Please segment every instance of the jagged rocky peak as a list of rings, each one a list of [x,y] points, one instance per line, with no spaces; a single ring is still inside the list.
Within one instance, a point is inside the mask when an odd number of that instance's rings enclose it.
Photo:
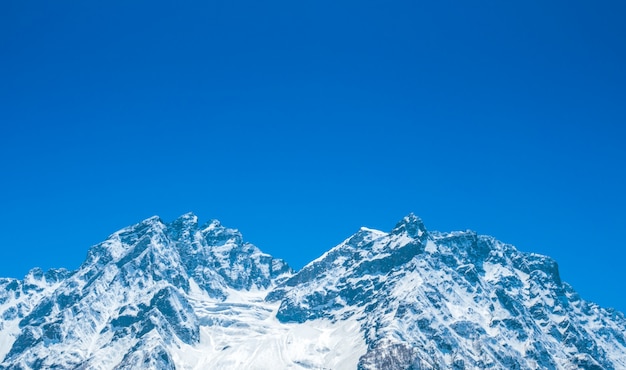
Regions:
[[[150,240],[152,236],[162,234],[166,227],[165,223],[157,216],[153,216],[136,224],[124,228],[112,234],[104,241],[90,248],[86,259],[78,270],[84,270],[89,268],[94,269],[101,268],[111,262],[118,260],[127,254],[139,244],[146,245]]]
[[[406,216],[400,221],[399,221],[391,232],[393,234],[397,234],[406,233],[409,237],[416,238],[420,238],[427,233],[426,227],[421,219],[413,213]]]
[[[174,240],[185,239],[192,238],[194,233],[198,228],[198,217],[191,212],[187,212],[189,213],[184,214],[178,218],[167,225],[167,230],[170,237]]]
[[[304,268],[269,294],[266,299],[281,302],[276,316],[281,322],[302,324],[322,318],[340,321],[354,316],[361,322],[368,349],[357,365],[359,369],[515,368],[526,369],[547,368],[615,369],[626,366],[626,342],[622,333],[626,328],[623,317],[578,299],[569,286],[561,282],[556,262],[546,256],[520,252],[512,246],[471,231],[445,233],[428,232],[419,218],[411,214],[401,220],[389,234],[363,229]]]
[[[209,222],[201,228],[201,232],[210,244],[216,246],[221,246],[228,243],[232,244],[239,245],[243,244],[243,237],[241,233],[236,229],[227,228],[223,226],[219,220],[214,219]]]
[[[412,213],[402,219],[390,233],[366,228],[362,228],[352,236],[317,259],[307,265],[300,271],[267,295],[266,300],[271,301],[282,300],[277,316],[281,320],[287,322],[302,322],[321,317],[336,317],[337,313],[346,314],[344,309],[349,306],[368,306],[368,301],[381,286],[387,275],[402,269],[404,264],[425,251],[427,240],[427,232],[421,220]]]
[[[167,364],[174,366],[170,351],[172,345],[196,345],[199,340],[199,320],[189,300],[193,284],[195,298],[224,300],[235,290],[268,289],[293,273],[285,262],[262,252],[255,246],[246,242],[238,231],[223,227],[217,220],[200,227],[196,215],[188,213],[166,224],[157,215],[114,233],[104,241],[90,248],[86,260],[76,272],[33,269],[23,281],[6,281],[6,294],[0,294],[0,300],[9,305],[0,319],[0,327],[10,326],[15,334],[8,343],[0,341],[1,370],[6,362],[10,368],[113,368],[102,363],[98,353],[106,354],[109,361],[119,368],[146,368],[150,364],[162,369]],[[54,353],[64,353],[60,357]]]
[[[80,268],[90,275],[113,262],[120,266],[141,258],[141,263],[137,266],[143,269],[169,267],[180,264],[185,272],[198,280],[201,285],[213,291],[221,283],[240,288],[244,287],[248,289],[252,287],[267,288],[272,284],[272,280],[280,275],[291,274],[291,270],[285,262],[263,253],[255,246],[244,241],[242,234],[238,230],[225,227],[217,220],[213,220],[201,226],[198,223],[198,217],[192,213],[186,213],[170,223],[164,223],[157,215],[112,234],[108,239],[90,249],[86,260]],[[157,261],[164,262],[155,265]]]
[[[147,235],[162,232],[167,226],[159,216],[152,216],[136,224],[118,231],[111,235],[108,239],[118,239],[122,244],[131,245],[137,242],[141,238]]]

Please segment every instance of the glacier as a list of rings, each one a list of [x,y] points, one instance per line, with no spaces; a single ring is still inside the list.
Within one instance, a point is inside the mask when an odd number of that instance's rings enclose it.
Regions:
[[[155,216],[121,230],[89,249],[86,259],[76,271],[32,269],[23,280],[0,278],[0,369],[400,369],[626,369],[626,319],[620,311],[603,308],[580,297],[570,285],[560,279],[557,263],[549,257],[518,251],[515,247],[470,231],[444,233],[427,230],[421,219],[410,213],[389,232],[363,228],[296,272],[284,261],[262,252],[258,247],[245,241],[241,233],[214,220],[201,225],[191,212],[168,223]]]

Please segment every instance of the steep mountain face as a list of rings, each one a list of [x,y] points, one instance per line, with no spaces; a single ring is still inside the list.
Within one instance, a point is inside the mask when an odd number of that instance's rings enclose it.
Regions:
[[[560,280],[557,264],[548,257],[516,251],[514,247],[472,232],[443,233],[428,231],[420,219],[409,214],[389,233],[364,228],[296,273],[285,264],[244,241],[240,233],[215,221],[199,227],[196,217],[190,213],[168,224],[155,217],[115,233],[109,239],[91,248],[85,261],[78,271],[33,269],[24,280],[0,279],[0,369],[202,369],[206,368],[451,369],[626,369],[626,319],[623,314],[582,300],[570,286]]]
[[[626,322],[622,313],[601,308],[580,298],[570,286],[560,280],[557,264],[548,257],[520,252],[513,247],[471,232],[442,233],[428,232],[417,217],[411,215],[403,219],[389,234],[364,229],[307,266],[269,294],[267,300],[281,302],[276,316],[282,321],[303,322],[320,317],[331,317],[334,321],[356,316],[361,324],[368,349],[357,365],[359,369],[441,369],[445,368],[550,369],[626,369]]]
[[[267,289],[291,274],[291,269],[283,262],[263,253],[254,246],[243,241],[240,232],[225,228],[215,221],[199,228],[196,216],[187,214],[168,225],[154,217],[113,234],[105,241],[91,248],[85,261],[77,271],[54,270],[45,274],[38,270],[33,270],[24,281],[5,280],[0,283],[3,288],[0,298],[2,305],[2,368],[21,369],[38,368],[131,369],[143,368],[174,369],[176,365],[170,350],[171,346],[192,345],[199,343],[199,319],[189,297],[194,288],[205,293],[208,299],[223,301],[233,289]]]

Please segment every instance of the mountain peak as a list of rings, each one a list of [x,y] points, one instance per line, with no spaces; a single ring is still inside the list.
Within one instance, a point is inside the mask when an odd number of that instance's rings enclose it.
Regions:
[[[223,229],[224,227],[219,220],[215,219],[212,219],[203,226],[202,229],[203,232],[208,232],[215,229]]]
[[[239,230],[230,228],[223,226],[219,220],[213,219],[208,223],[201,227],[201,231],[207,240],[216,245],[222,245],[230,241],[236,244],[243,244],[243,237]]]
[[[178,220],[188,221],[196,223],[198,221],[198,217],[192,212],[187,212],[179,217]]]
[[[124,228],[112,234],[109,238],[113,238],[116,237],[122,239],[122,240],[128,237],[133,235],[137,236],[145,234],[149,230],[163,230],[166,226],[160,217],[156,215],[154,215],[139,222],[133,225]]]
[[[152,216],[147,218],[137,224],[138,225],[143,225],[141,224],[150,225],[159,224],[163,224],[163,222],[159,215],[154,215]]]
[[[413,213],[409,213],[409,214],[399,221],[391,232],[393,234],[398,234],[405,233],[409,236],[413,238],[421,238],[427,231],[425,226],[422,220],[417,216]]]

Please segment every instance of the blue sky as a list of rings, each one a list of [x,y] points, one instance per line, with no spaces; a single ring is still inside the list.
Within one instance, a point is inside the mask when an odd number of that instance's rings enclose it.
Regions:
[[[548,254],[559,262],[562,277],[588,299],[626,311],[624,260],[626,137],[626,8],[621,1],[589,2],[553,1],[502,2],[336,1],[188,1],[27,2],[10,0],[0,3],[0,276],[21,277],[33,266],[78,268],[89,248],[116,230],[156,214],[168,222],[191,210],[204,222],[214,218],[241,230],[248,241],[299,268],[363,226],[387,230],[410,211],[420,216],[429,229],[445,231],[472,229],[517,246],[520,250]]]

